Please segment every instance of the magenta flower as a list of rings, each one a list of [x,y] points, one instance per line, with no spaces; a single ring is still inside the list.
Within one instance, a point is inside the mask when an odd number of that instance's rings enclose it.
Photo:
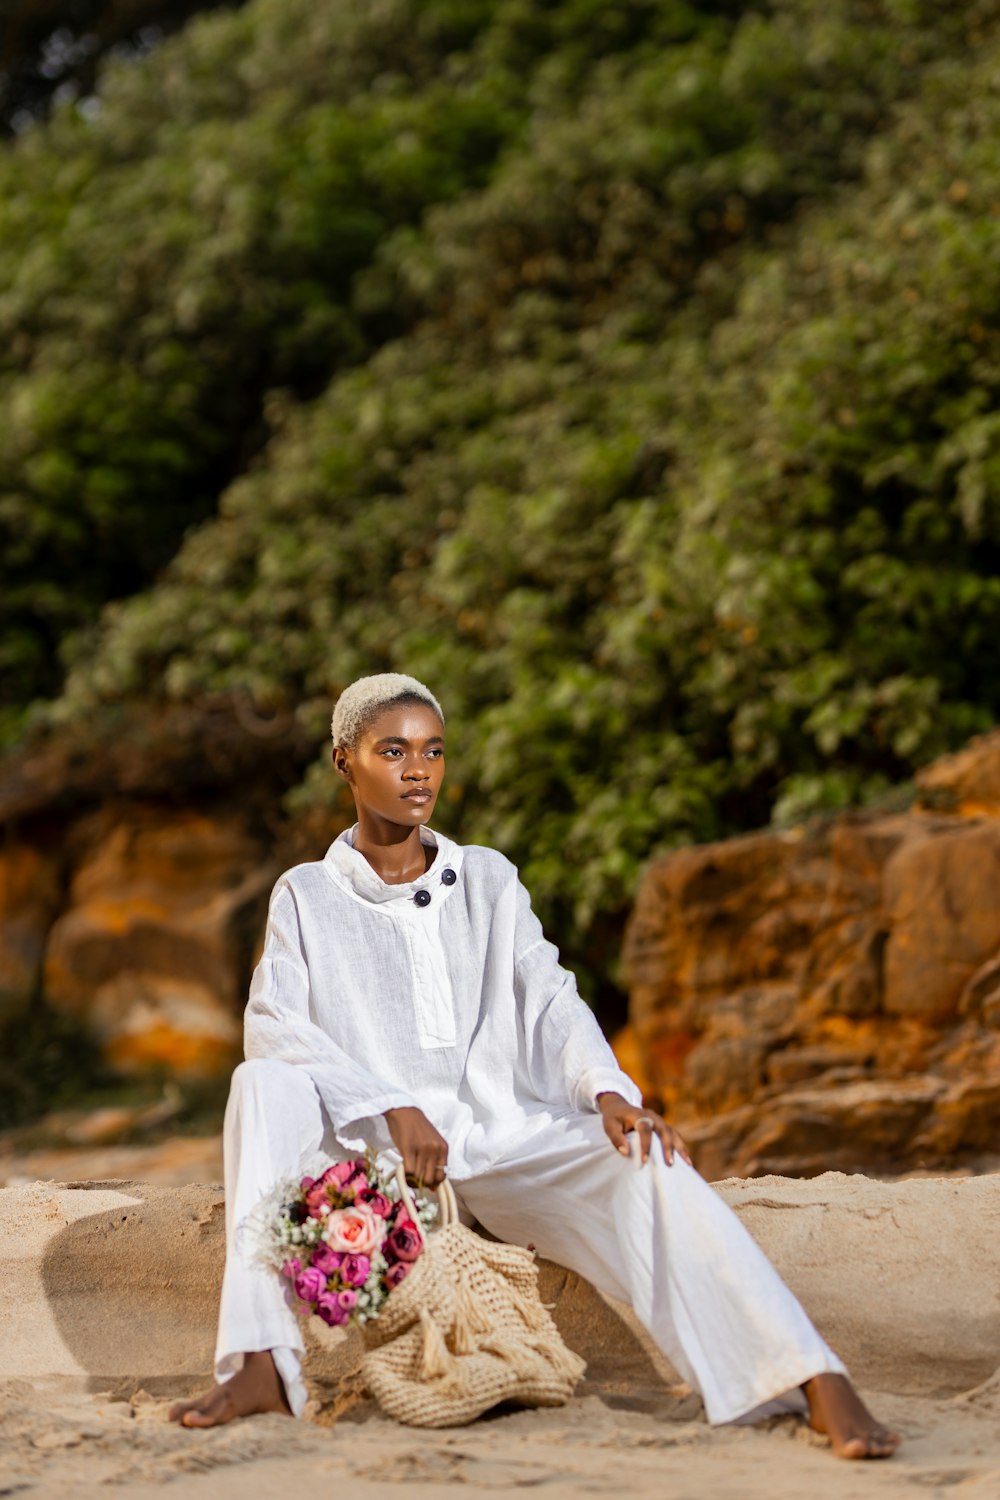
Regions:
[[[324,1292],[317,1302],[316,1311],[320,1318],[329,1326],[341,1326],[348,1321],[348,1312],[341,1307],[337,1293]]]
[[[281,1274],[292,1280],[301,1271],[301,1261],[297,1258],[287,1260],[281,1268]]]
[[[397,1287],[408,1275],[412,1267],[406,1262],[397,1262],[389,1268],[384,1278],[387,1289],[391,1291]]]
[[[320,1242],[312,1252],[312,1266],[322,1272],[325,1276],[329,1276],[339,1269],[344,1258],[342,1253],[333,1251],[327,1244]]]
[[[296,1295],[303,1301],[312,1303],[317,1301],[326,1290],[327,1277],[322,1272],[312,1266],[300,1272],[295,1278],[294,1283]]]
[[[423,1241],[418,1227],[412,1219],[407,1218],[398,1221],[395,1227],[385,1242],[385,1251],[388,1257],[397,1261],[409,1263],[415,1261],[423,1250]]]
[[[300,1181],[300,1191],[304,1193],[308,1193],[315,1183],[316,1179],[307,1176],[303,1176]]]
[[[369,1256],[360,1254],[348,1253],[343,1256],[340,1268],[342,1281],[348,1287],[356,1287],[363,1286],[371,1272],[371,1261]]]
[[[345,1289],[336,1294],[338,1304],[342,1311],[349,1314],[357,1306],[357,1292],[352,1289]]]

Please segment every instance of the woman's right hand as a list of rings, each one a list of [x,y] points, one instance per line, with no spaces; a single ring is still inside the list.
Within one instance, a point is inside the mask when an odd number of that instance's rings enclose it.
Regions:
[[[402,1107],[385,1111],[384,1117],[393,1142],[400,1153],[406,1175],[422,1186],[437,1187],[446,1175],[448,1143],[420,1109],[415,1107]]]

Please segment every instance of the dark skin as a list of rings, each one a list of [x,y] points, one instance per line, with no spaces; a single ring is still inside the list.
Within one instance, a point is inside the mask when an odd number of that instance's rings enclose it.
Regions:
[[[387,884],[407,884],[427,871],[434,851],[420,841],[420,828],[431,819],[444,776],[444,728],[434,710],[422,702],[406,702],[389,708],[370,722],[353,748],[336,747],[333,752],[333,769],[352,789],[359,823],[354,846]],[[812,1428],[827,1435],[835,1452],[848,1459],[889,1457],[895,1450],[900,1438],[875,1420],[845,1376],[822,1373],[804,1384]],[[270,1352],[247,1353],[243,1367],[232,1379],[194,1401],[177,1404],[170,1418],[192,1427],[214,1426],[251,1413],[290,1410]],[[630,1135],[637,1136],[642,1164],[648,1161],[654,1136],[659,1139],[667,1167],[672,1167],[677,1156],[691,1166],[689,1150],[679,1133],[654,1110],[636,1107],[614,1092],[600,1093],[596,1102],[610,1145],[625,1157],[631,1155]],[[387,1110],[384,1120],[409,1176],[421,1183],[436,1184],[447,1174],[448,1142],[419,1108]]]

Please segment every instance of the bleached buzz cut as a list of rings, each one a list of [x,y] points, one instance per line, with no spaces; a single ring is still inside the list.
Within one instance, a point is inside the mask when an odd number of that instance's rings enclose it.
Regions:
[[[397,704],[416,701],[423,703],[433,709],[444,726],[445,720],[440,704],[432,692],[414,677],[398,673],[380,673],[358,678],[343,691],[336,703],[331,722],[333,746],[351,750],[355,749],[366,728],[383,711]]]

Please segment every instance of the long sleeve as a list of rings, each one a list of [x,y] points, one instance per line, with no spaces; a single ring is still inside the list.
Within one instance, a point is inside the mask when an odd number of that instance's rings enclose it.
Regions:
[[[381,1151],[392,1145],[382,1116],[387,1109],[415,1106],[413,1096],[357,1063],[310,1019],[310,978],[304,954],[294,894],[284,882],[279,881],[271,900],[263,953],[252,978],[243,1027],[246,1058],[270,1058],[303,1067],[314,1083],[339,1139],[351,1150],[372,1146]]]
[[[574,977],[559,964],[557,948],[546,940],[525,889],[518,880],[516,891],[515,952],[515,991],[524,1029],[529,1077],[538,1098],[584,1111],[595,1110],[598,1093],[615,1091],[634,1104],[642,1105],[641,1091],[621,1069],[592,1012],[579,996]]]

